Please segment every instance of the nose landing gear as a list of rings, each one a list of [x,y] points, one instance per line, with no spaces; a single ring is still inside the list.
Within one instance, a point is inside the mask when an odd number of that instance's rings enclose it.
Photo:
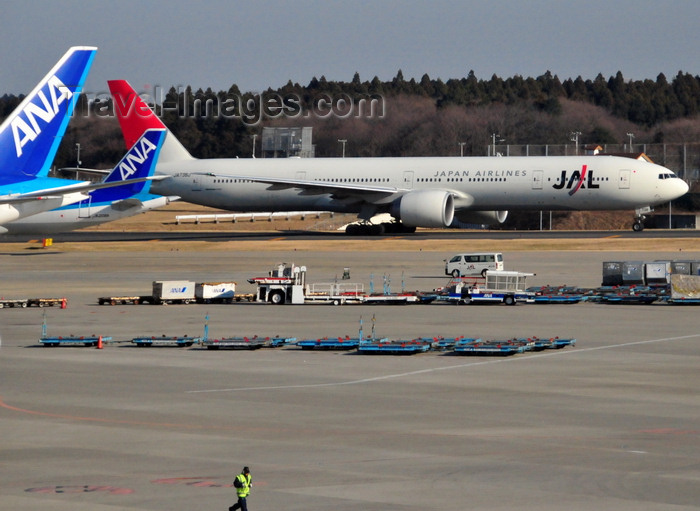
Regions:
[[[635,218],[634,222],[632,226],[632,230],[636,232],[640,232],[644,230],[644,221],[646,218],[646,214],[651,212],[654,210],[650,207],[641,208],[635,209]]]

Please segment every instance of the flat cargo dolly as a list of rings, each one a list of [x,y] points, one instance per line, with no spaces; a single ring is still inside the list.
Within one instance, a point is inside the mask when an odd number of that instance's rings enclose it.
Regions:
[[[159,337],[155,336],[142,336],[133,338],[131,342],[140,347],[188,347],[201,342],[201,337],[181,336],[180,337],[176,336],[171,337],[163,335]]]
[[[226,349],[237,350],[254,350],[271,345],[270,338],[266,338],[254,337],[250,338],[246,337],[229,337],[231,338],[211,339],[207,339],[201,342],[203,346],[210,350]]]
[[[532,343],[531,351],[542,351],[546,349],[560,349],[569,346],[573,346],[577,343],[575,338],[561,338],[557,337],[546,338],[532,337],[525,339],[521,339]]]
[[[700,305],[700,298],[692,298],[679,297],[675,298],[670,298],[665,301],[669,304],[676,305]]]
[[[526,339],[511,339],[509,340],[492,340],[486,341],[476,340],[472,342],[461,345],[455,347],[454,352],[461,355],[476,356],[491,356],[495,355],[502,356],[507,356],[525,352],[526,350],[531,349],[534,343]]]
[[[564,294],[560,295],[542,295],[534,297],[534,304],[572,304],[579,303],[584,298],[580,295],[568,295]]]
[[[360,338],[351,338],[347,335],[346,337],[310,339],[302,340],[295,343],[295,345],[305,350],[333,350],[344,351],[356,349],[360,343]]]
[[[149,296],[107,296],[98,298],[98,305],[137,305],[143,303],[148,303],[152,301],[152,298]]]
[[[0,299],[0,308],[26,308],[28,305],[28,299]]]
[[[97,336],[91,335],[93,336],[59,336],[43,337],[38,341],[45,347],[70,346],[97,346],[101,338],[103,342],[111,341],[111,337]]]
[[[378,295],[366,295],[362,300],[363,303],[367,305],[399,305],[420,303],[420,298],[414,294],[380,294]]]
[[[459,338],[451,338],[437,337],[432,340],[432,348],[436,350],[446,351],[448,349],[452,349],[455,345],[458,339]]]
[[[367,354],[414,354],[426,352],[432,350],[432,340],[415,339],[413,340],[377,341],[366,342],[360,343],[357,349],[358,353]]]
[[[66,302],[66,298],[30,298],[26,301],[29,307],[35,306],[38,307],[47,307],[60,306],[65,307]]]

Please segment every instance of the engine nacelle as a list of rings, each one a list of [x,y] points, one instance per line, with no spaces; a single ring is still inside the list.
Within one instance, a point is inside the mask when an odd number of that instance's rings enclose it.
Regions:
[[[463,210],[456,213],[456,220],[462,223],[469,224],[480,224],[493,225],[502,224],[506,219],[508,215],[508,211],[465,211]]]
[[[405,226],[414,227],[443,228],[447,227],[451,224],[454,218],[454,199],[451,193],[443,190],[422,190],[410,192],[405,195],[393,205],[392,211],[392,215],[400,220]]]

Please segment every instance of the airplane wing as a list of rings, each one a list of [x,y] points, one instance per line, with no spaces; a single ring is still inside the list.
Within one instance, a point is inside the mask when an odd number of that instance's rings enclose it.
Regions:
[[[22,203],[42,200],[59,199],[66,195],[75,194],[83,194],[89,191],[137,183],[147,181],[159,181],[164,179],[168,176],[150,176],[146,177],[120,181],[94,183],[90,182],[76,183],[60,187],[51,188],[19,194],[12,194],[0,196],[0,204]],[[81,199],[77,199],[76,201],[88,198],[85,194]]]
[[[318,195],[329,194],[338,199],[348,199],[355,198],[359,200],[370,202],[391,197],[398,197],[410,191],[409,189],[356,183],[337,183],[298,179],[262,177],[257,176],[205,173],[196,173],[200,175],[257,182],[271,185],[269,190],[279,190],[293,188],[301,189],[301,195]]]

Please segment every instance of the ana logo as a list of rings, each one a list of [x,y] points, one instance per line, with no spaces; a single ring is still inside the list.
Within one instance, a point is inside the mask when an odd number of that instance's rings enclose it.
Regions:
[[[136,165],[144,164],[149,154],[156,149],[156,146],[145,137],[142,137],[138,143],[133,147],[119,165],[119,169],[122,181],[136,173],[137,169]]]
[[[580,188],[596,189],[601,188],[599,184],[594,183],[593,171],[588,172],[587,165],[583,165],[581,171],[573,171],[570,177],[567,176],[567,170],[562,171],[560,179],[557,183],[553,185],[553,189],[561,189],[566,188],[570,196],[573,196]]]
[[[39,123],[39,119],[46,125],[52,122],[59,110],[59,106],[73,96],[71,90],[63,84],[59,78],[54,75],[47,82],[46,86],[37,92],[36,96],[41,101],[41,105],[31,102],[11,121],[11,125],[16,151],[18,158],[22,156],[23,148],[28,142],[33,141],[41,134],[42,128]]]

